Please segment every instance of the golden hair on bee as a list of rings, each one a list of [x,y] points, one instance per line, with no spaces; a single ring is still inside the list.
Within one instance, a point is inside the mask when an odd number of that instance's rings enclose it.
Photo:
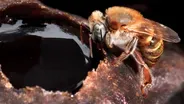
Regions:
[[[120,6],[114,6],[112,7],[111,7],[107,9],[106,10],[106,14],[109,16],[111,16],[115,14],[128,14],[133,15],[131,16],[137,19],[139,19],[143,18],[142,14],[136,10],[126,7]]]
[[[125,7],[115,6],[113,7],[109,7],[111,8],[106,9],[106,15],[107,21],[109,25],[111,28],[112,29],[116,30],[120,28],[123,25],[127,25],[132,24],[138,21],[143,19],[143,16],[137,11],[133,9]]]

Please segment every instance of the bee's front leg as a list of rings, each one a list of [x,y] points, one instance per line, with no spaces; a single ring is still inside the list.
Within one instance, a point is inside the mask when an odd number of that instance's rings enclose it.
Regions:
[[[135,50],[133,54],[132,55],[138,64],[141,65],[141,89],[143,96],[146,96],[147,95],[145,91],[146,91],[146,87],[147,89],[150,84],[151,86],[152,81],[152,75],[150,69],[147,65],[142,58],[142,56],[139,51]]]

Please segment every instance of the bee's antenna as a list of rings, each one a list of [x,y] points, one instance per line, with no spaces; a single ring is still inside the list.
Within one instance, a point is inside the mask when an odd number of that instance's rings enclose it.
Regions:
[[[82,31],[83,27],[82,29],[82,24],[80,24],[80,39],[82,44],[84,44],[83,37],[83,29]]]
[[[89,37],[89,41],[90,53],[91,58],[93,58],[93,54],[92,45],[92,37],[90,33]]]

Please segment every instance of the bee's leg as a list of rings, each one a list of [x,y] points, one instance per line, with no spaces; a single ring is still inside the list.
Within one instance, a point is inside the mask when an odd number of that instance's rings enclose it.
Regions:
[[[133,54],[132,55],[138,64],[141,65],[141,76],[142,80],[141,85],[141,90],[143,95],[146,96],[146,94],[145,89],[149,86],[147,85],[151,85],[152,81],[152,75],[150,69],[147,65],[142,58],[142,57],[139,51],[135,50]]]
[[[108,55],[104,48],[102,48],[102,51],[105,57],[106,56]]]
[[[137,37],[136,39],[135,37],[127,46],[125,49],[125,52],[122,52],[121,54],[117,59],[116,63],[118,64],[122,62],[124,60],[129,56],[132,54],[133,54],[133,53],[136,49],[138,41]]]
[[[90,53],[90,57],[93,58],[93,53],[92,44],[92,40],[91,33],[89,37],[89,41]]]
[[[105,49],[104,48],[104,44],[103,43],[99,43],[98,45],[97,43],[97,48],[102,51],[104,56],[107,56],[108,55]]]

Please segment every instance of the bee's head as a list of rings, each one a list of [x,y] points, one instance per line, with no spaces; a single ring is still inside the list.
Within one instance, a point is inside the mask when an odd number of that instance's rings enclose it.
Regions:
[[[91,39],[92,37],[93,41],[98,42],[102,42],[104,39],[105,35],[107,31],[107,30],[104,20],[105,22],[104,18],[103,13],[102,13],[99,11],[94,11],[90,16],[88,20],[89,20],[89,25],[91,33]]]

